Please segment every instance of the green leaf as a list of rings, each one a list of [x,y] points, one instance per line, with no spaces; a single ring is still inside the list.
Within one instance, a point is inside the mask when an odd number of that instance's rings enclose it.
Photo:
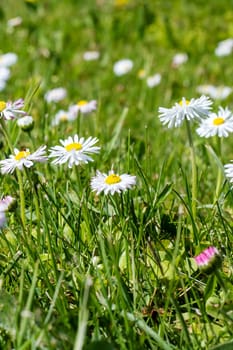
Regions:
[[[209,349],[210,350],[232,350],[233,348],[233,341],[232,341],[222,344],[216,346]]]

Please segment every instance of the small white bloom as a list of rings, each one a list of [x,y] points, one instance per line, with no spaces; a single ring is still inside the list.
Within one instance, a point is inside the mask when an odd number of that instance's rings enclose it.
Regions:
[[[44,96],[45,99],[48,103],[55,102],[55,103],[60,101],[67,97],[67,92],[65,88],[60,87],[48,91]]]
[[[17,54],[13,53],[9,52],[11,53],[8,53],[0,55],[0,66],[3,67],[9,67],[13,65],[17,62],[18,58]]]
[[[15,203],[15,198],[13,198],[13,197],[9,195],[5,197],[0,200],[0,212],[4,212],[8,210],[12,205],[13,204]]]
[[[133,61],[129,59],[123,59],[116,62],[113,67],[113,72],[114,70],[115,75],[120,76],[124,75],[131,71],[131,70],[133,67]]]
[[[230,38],[219,42],[215,50],[215,55],[220,57],[222,56],[226,56],[231,54],[233,49],[233,38]]]
[[[33,153],[30,153],[29,149],[23,150],[21,151],[15,148],[14,151],[14,155],[10,155],[10,157],[4,160],[1,160],[0,163],[1,173],[4,174],[8,173],[12,174],[16,169],[23,170],[24,167],[30,168],[34,163],[32,162],[43,162],[47,161],[47,156],[45,155],[46,151],[45,152],[46,146],[41,146],[38,150]]]
[[[204,84],[197,87],[197,92],[208,95],[212,98],[215,99],[223,100],[227,98],[232,92],[232,88],[227,86],[216,86],[208,84]]]
[[[216,135],[220,137],[228,137],[229,133],[233,132],[233,116],[231,112],[228,108],[225,108],[219,107],[218,114],[214,113],[210,113],[209,117],[208,118],[203,120],[201,123],[200,127],[196,130],[198,134],[202,137],[207,137],[205,138],[211,137]]]
[[[78,165],[83,163],[87,163],[94,160],[88,155],[91,154],[99,153],[100,147],[94,146],[98,141],[98,139],[90,137],[86,140],[82,137],[80,138],[77,134],[73,137],[69,136],[67,140],[60,140],[61,146],[57,146],[51,147],[50,152],[49,158],[56,158],[52,162],[52,164],[61,164],[68,163],[68,167],[71,168],[75,165]]]
[[[70,106],[68,112],[77,116],[79,112],[83,114],[88,114],[97,109],[97,101],[95,100],[88,101],[84,100],[80,100],[77,104]]]
[[[97,51],[86,51],[83,55],[83,59],[86,61],[90,61],[99,59],[100,55],[101,54]]]
[[[0,101],[0,117],[2,117],[7,120],[15,119],[21,115],[25,115],[26,114],[22,109],[24,105],[24,101],[23,99],[19,99],[14,102],[10,102]]]
[[[231,163],[224,165],[224,171],[226,176],[230,182],[231,184],[233,181],[233,164]]]
[[[171,108],[167,108],[159,107],[159,117],[163,125],[168,124],[168,128],[179,127],[186,118],[189,121],[193,119],[199,119],[203,117],[207,117],[211,108],[212,102],[209,98],[204,95],[197,99],[192,98],[190,101],[185,99],[183,96],[182,100],[178,103],[174,103],[176,104]]]
[[[160,84],[161,80],[161,75],[158,73],[154,75],[147,78],[146,83],[147,81],[147,86],[150,88],[152,88]]]
[[[188,59],[188,55],[185,53],[179,53],[175,54],[172,60],[172,65],[173,67],[177,67],[185,63],[185,61],[186,63]]]
[[[53,120],[52,121],[52,126],[56,126],[60,124],[61,122],[72,121],[76,119],[77,118],[77,114],[74,110],[72,113],[72,110],[67,111],[63,110],[59,110],[56,114]]]
[[[10,77],[11,73],[9,69],[9,68],[3,66],[1,67],[0,65],[0,80],[7,81]]]
[[[108,174],[102,173],[98,171],[96,176],[92,178],[91,182],[91,186],[92,190],[97,192],[97,194],[104,192],[104,194],[108,194],[109,192],[112,196],[115,192],[119,193],[128,189],[129,189],[136,184],[136,177],[131,175],[125,174],[120,175],[116,174],[113,170],[109,170]]]
[[[22,17],[18,16],[13,18],[12,18],[7,21],[7,26],[11,28],[14,27],[16,27],[22,24]]]
[[[17,120],[17,124],[22,130],[27,131],[31,131],[33,129],[34,125],[34,120],[32,116],[27,116],[29,115],[22,117]]]

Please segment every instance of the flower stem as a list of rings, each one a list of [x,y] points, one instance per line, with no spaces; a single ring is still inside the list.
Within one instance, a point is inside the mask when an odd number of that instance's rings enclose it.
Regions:
[[[23,180],[21,172],[17,169],[16,171],[18,180],[19,187],[20,201],[20,212],[22,224],[24,229],[26,228],[26,223],[25,206],[25,200],[23,184]]]
[[[192,212],[194,222],[196,218],[197,194],[197,169],[196,164],[195,151],[193,143],[191,131],[189,122],[190,121],[186,120],[186,125],[189,143],[191,155],[192,176]]]
[[[215,193],[214,202],[215,203],[216,203],[219,197],[220,193],[220,191],[222,183],[222,176],[223,178],[222,170],[220,166],[218,166],[217,180]],[[221,161],[221,139],[219,136],[217,139],[217,150],[218,154],[217,154],[220,161]]]

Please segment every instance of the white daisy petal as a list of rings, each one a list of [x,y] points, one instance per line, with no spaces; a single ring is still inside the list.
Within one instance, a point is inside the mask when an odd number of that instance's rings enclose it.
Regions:
[[[61,164],[68,163],[68,167],[70,168],[74,165],[85,164],[94,160],[88,154],[99,153],[100,147],[94,146],[98,141],[98,139],[90,137],[86,140],[82,137],[80,139],[77,134],[73,137],[69,136],[66,140],[60,140],[61,146],[57,146],[51,147],[49,151],[50,153],[49,158],[54,158],[51,164]]]
[[[116,174],[113,170],[110,170],[107,174],[97,171],[96,176],[91,179],[91,186],[92,190],[99,194],[103,191],[106,195],[110,193],[112,195],[115,193],[119,193],[128,189],[131,189],[136,183],[136,177],[131,175],[125,174],[120,175]]]
[[[182,100],[178,103],[174,103],[176,104],[171,108],[159,107],[159,117],[162,124],[166,125],[170,128],[175,127],[179,127],[183,122],[186,118],[189,121],[193,119],[200,119],[208,116],[211,108],[212,102],[208,97],[203,95],[197,99],[192,98],[190,101],[185,99],[183,96]]]

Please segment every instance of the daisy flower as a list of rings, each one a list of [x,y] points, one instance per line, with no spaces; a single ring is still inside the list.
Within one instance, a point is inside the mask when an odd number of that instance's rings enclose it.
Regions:
[[[12,208],[12,205],[13,207],[16,201],[13,197],[9,195],[5,197],[0,200],[0,212],[4,212],[7,211]]]
[[[158,73],[152,76],[149,76],[146,81],[148,87],[151,88],[152,88],[160,84],[161,80],[161,74]]]
[[[24,115],[27,113],[22,110],[22,109],[24,105],[24,101],[23,99],[19,99],[14,102],[10,102],[0,101],[0,119],[2,116],[5,120],[9,120],[14,119],[20,116],[20,115]]]
[[[81,100],[77,102],[78,103],[69,107],[69,111],[68,112],[72,114],[72,113],[76,115],[77,116],[79,112],[83,114],[88,114],[97,109],[97,101],[95,100],[88,101],[86,100]]]
[[[52,162],[52,164],[61,164],[68,163],[68,167],[71,168],[75,165],[78,165],[83,163],[87,163],[94,160],[88,155],[94,153],[99,153],[100,147],[94,146],[98,141],[98,139],[90,137],[86,140],[82,137],[80,138],[77,134],[73,137],[69,136],[67,140],[60,140],[61,146],[51,147],[50,152],[49,158],[56,158]]]
[[[9,67],[13,65],[17,62],[18,58],[18,56],[14,53],[9,52],[9,53],[4,54],[0,55],[0,66],[3,67]]]
[[[60,101],[64,99],[67,95],[67,92],[65,88],[60,87],[48,91],[44,96],[44,98],[48,103],[55,102],[55,103]]]
[[[215,55],[220,57],[222,56],[226,56],[231,54],[233,49],[233,38],[229,38],[219,42],[215,50]]]
[[[7,21],[7,26],[10,28],[16,27],[21,25],[23,21],[22,18],[23,17],[18,16],[17,17],[11,18]]]
[[[212,104],[212,101],[206,96],[202,95],[200,98],[196,99],[192,98],[191,100],[187,100],[183,97],[179,103],[176,102],[172,108],[167,108],[159,107],[159,117],[163,125],[168,124],[168,128],[179,127],[186,118],[189,121],[196,118],[199,119],[208,115]]]
[[[11,72],[10,74],[10,69],[8,68],[0,65],[0,80],[6,81],[10,78]]]
[[[129,189],[136,184],[136,177],[131,175],[125,174],[120,175],[116,174],[113,170],[109,170],[108,174],[102,173],[98,171],[96,176],[92,178],[91,182],[91,186],[92,190],[97,192],[97,194],[104,192],[104,194],[108,194],[109,192],[112,196],[115,192],[119,193],[128,189]]]
[[[225,108],[219,107],[219,110],[217,114],[215,113],[210,113],[209,117],[208,118],[203,120],[200,125],[198,129],[196,130],[199,135],[199,136],[208,138],[216,135],[220,137],[228,137],[229,133],[233,132],[233,116],[231,112],[228,108]]]
[[[224,172],[230,183],[232,183],[233,181],[233,164],[231,163],[224,165]]]
[[[56,126],[63,122],[70,121],[72,121],[76,119],[77,117],[77,113],[71,110],[67,111],[63,110],[59,110],[56,114],[53,120],[52,121],[52,126]]]
[[[197,92],[208,95],[212,98],[215,99],[223,100],[227,98],[232,92],[232,88],[228,86],[216,86],[208,84],[204,84],[197,87]]]
[[[14,150],[14,154],[12,156],[11,154],[9,158],[0,161],[0,166],[1,172],[2,174],[6,174],[8,173],[12,174],[16,169],[23,170],[24,167],[29,168],[33,166],[34,162],[44,162],[47,160],[47,156],[45,155],[46,151],[45,152],[46,146],[41,146],[38,150],[32,153],[30,153],[29,149],[23,150],[21,151],[15,148]]]
[[[84,51],[83,58],[85,61],[89,61],[98,60],[100,56],[100,53],[97,51],[86,51],[85,53]]]
[[[185,63],[185,61],[186,63],[188,59],[188,55],[185,53],[178,53],[174,55],[172,61],[172,67],[176,68],[177,67]]]
[[[113,70],[116,76],[121,76],[127,74],[133,67],[133,61],[129,59],[123,59],[116,62],[113,67]]]
[[[198,266],[202,271],[207,272],[211,272],[216,268],[218,268],[221,264],[221,257],[219,252],[217,248],[213,246],[211,246],[207,248],[202,252],[194,258],[195,261]]]

